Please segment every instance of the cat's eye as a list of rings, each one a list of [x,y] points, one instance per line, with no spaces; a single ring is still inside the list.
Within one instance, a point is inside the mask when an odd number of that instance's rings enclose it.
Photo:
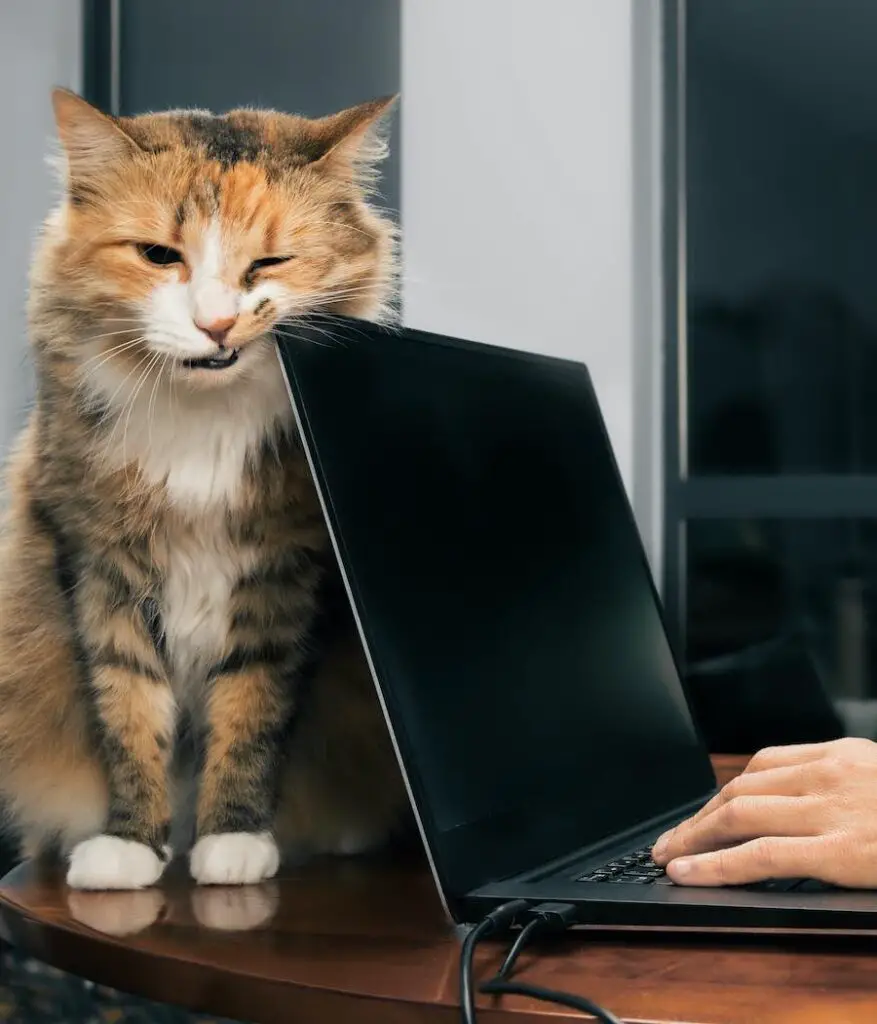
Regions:
[[[160,266],[167,266],[183,262],[182,254],[178,250],[168,247],[151,243],[138,243],[136,247],[141,256],[152,264]]]
[[[248,269],[248,274],[252,274],[257,272],[262,269],[274,266],[288,262],[293,258],[290,254],[285,256],[277,256],[265,257],[256,260],[251,263]]]

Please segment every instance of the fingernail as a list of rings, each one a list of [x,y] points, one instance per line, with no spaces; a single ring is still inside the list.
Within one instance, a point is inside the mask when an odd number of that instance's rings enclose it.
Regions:
[[[671,876],[682,879],[690,875],[692,867],[691,861],[683,859],[679,859],[673,861],[669,867],[669,871]]]
[[[655,843],[652,852],[653,857],[657,857],[664,853],[669,843],[669,834],[665,832]]]

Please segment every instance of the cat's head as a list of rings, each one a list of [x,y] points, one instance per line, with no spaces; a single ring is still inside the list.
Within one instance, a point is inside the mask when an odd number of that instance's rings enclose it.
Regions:
[[[37,345],[64,345],[62,356],[92,370],[112,367],[114,378],[148,368],[192,389],[228,385],[272,358],[271,330],[294,332],[295,317],[317,313],[379,318],[390,308],[394,281],[394,225],[368,203],[378,163],[385,154],[384,127],[393,99],[375,101],[317,120],[259,110],[237,110],[218,117],[202,111],[178,111],[127,118],[109,117],[69,91],[57,90],[52,98],[61,145],[62,205],[50,218],[33,274]],[[53,317],[65,328],[53,331]]]

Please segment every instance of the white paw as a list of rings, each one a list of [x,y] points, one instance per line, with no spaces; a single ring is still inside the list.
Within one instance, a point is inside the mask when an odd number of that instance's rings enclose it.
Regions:
[[[138,842],[107,835],[99,835],[75,845],[71,854],[66,884],[75,889],[106,890],[116,889],[129,890],[141,889],[155,884],[162,875],[167,862],[159,857],[150,847]],[[171,850],[166,849],[169,859]]]
[[[233,832],[209,835],[200,839],[191,851],[190,860],[190,871],[196,882],[203,885],[235,885],[256,883],[273,876],[279,868],[279,853],[275,842],[270,833]]]

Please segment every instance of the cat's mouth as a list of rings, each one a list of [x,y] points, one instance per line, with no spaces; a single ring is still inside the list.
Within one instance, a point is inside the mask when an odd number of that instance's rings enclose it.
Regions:
[[[233,366],[238,360],[240,350],[235,348],[217,354],[212,356],[198,359],[189,359],[183,360],[183,366],[188,369],[197,370],[222,370]]]

